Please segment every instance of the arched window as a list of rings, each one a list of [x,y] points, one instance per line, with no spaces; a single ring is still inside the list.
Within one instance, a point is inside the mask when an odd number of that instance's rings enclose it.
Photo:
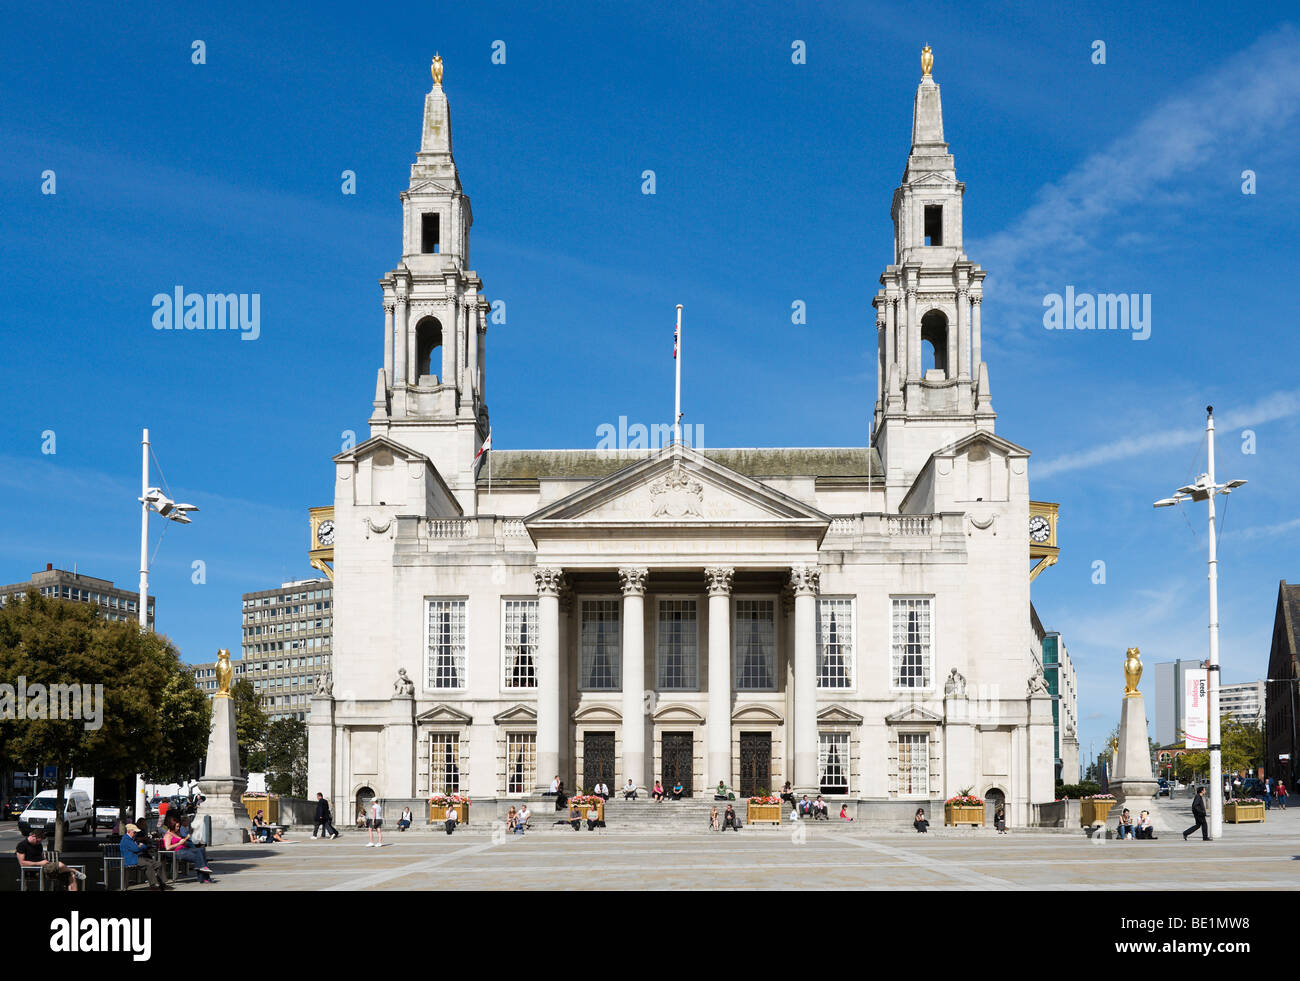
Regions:
[[[416,326],[417,378],[435,375],[434,367],[440,368],[442,337],[441,323],[435,318],[427,317],[419,321]]]
[[[942,311],[932,310],[923,316],[921,323],[921,331],[922,349],[921,356],[922,378],[928,369],[933,368],[941,371],[948,377],[948,323],[946,315]]]

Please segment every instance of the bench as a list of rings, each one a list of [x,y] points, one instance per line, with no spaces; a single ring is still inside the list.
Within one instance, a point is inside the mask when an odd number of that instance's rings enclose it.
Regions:
[[[27,866],[18,864],[18,879],[19,891],[27,891],[27,886],[31,876],[35,876],[38,891],[45,891],[47,881],[52,889],[59,879],[59,873],[53,872],[47,873],[47,866]],[[51,850],[45,853],[50,862],[57,864],[60,860],[58,853]],[[85,865],[66,863],[69,870],[79,870],[84,876],[85,870]]]

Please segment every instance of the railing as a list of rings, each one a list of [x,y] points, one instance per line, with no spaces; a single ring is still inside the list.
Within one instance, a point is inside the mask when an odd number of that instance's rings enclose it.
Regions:
[[[888,534],[892,537],[916,537],[929,536],[931,527],[931,516],[904,515],[902,516],[890,516],[888,520]]]
[[[428,538],[435,540],[464,539],[477,537],[477,521],[470,519],[429,519],[428,523]]]
[[[867,536],[883,536],[893,538],[929,538],[937,515],[887,515],[876,513],[864,513],[856,515],[832,517],[827,538],[853,538]]]

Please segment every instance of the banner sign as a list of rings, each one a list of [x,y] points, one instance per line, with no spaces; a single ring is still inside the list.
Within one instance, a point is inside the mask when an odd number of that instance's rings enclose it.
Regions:
[[[1189,749],[1205,749],[1208,745],[1208,718],[1207,671],[1202,669],[1186,670],[1184,677],[1185,688],[1184,695],[1185,717],[1185,746]]]

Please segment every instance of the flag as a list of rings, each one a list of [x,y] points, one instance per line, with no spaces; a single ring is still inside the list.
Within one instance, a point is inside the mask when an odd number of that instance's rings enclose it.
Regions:
[[[678,354],[678,348],[679,332],[677,327],[675,325],[674,332],[674,337],[673,358],[677,360]]]
[[[491,449],[492,438],[490,428],[487,437],[474,458],[474,466],[476,479],[485,453]]]

